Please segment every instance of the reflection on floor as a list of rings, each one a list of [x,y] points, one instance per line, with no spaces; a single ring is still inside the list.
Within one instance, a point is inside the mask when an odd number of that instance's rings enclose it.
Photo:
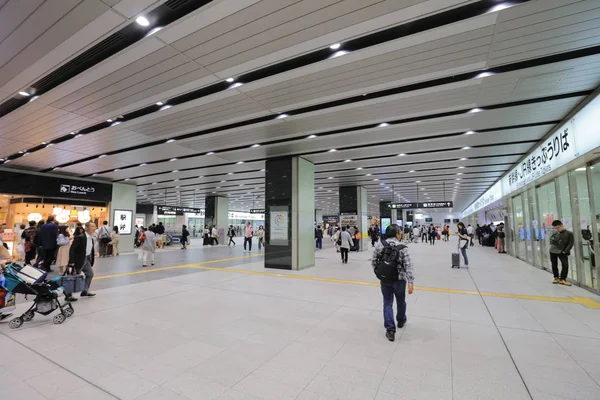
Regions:
[[[456,244],[440,242],[433,246],[412,243],[409,247],[415,263],[416,285],[420,287],[408,300],[408,323],[392,344],[385,339],[381,311],[381,296],[369,263],[370,252],[350,254],[350,263],[343,266],[332,248],[317,252],[317,266],[299,272],[264,270],[259,252],[248,254],[240,247],[191,248],[186,251],[165,251],[157,255],[156,270],[142,270],[134,255],[100,260],[96,266],[95,298],[75,302],[75,315],[62,325],[53,325],[50,318],[39,316],[16,331],[0,323],[0,383],[2,398],[15,399],[358,399],[600,399],[600,309],[593,308],[600,298],[580,288],[551,285],[551,275],[508,256],[477,247],[470,249],[471,269],[450,269],[450,253]],[[575,298],[584,298],[578,302],[562,302]]]

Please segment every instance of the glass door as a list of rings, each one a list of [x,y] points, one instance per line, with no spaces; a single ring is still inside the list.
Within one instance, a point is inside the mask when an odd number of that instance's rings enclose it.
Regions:
[[[560,219],[562,222],[564,227],[573,233],[573,218],[571,204],[571,195],[568,174],[564,174],[557,179],[557,195],[560,211]],[[578,281],[576,257],[575,254],[577,249],[574,249],[569,257],[569,272],[568,277],[574,281]]]
[[[554,230],[551,223],[558,217],[558,210],[556,197],[555,182],[554,181],[539,187],[537,191],[539,205],[540,227],[539,232],[540,242],[539,240],[541,255],[540,266],[544,269],[551,270],[551,266],[549,256],[550,245],[549,240]]]
[[[592,214],[589,223],[592,236],[591,240],[588,240],[590,252],[590,274],[592,281],[591,288],[599,289],[599,283],[600,275],[597,266],[598,255],[600,255],[600,246],[598,242],[600,237],[600,162],[598,162],[591,166],[589,172],[589,183],[593,197]]]
[[[513,198],[514,224],[513,224],[515,231],[515,253],[516,257],[521,259],[526,260],[526,247],[525,243],[526,237],[524,220],[522,199],[521,195],[520,195]]]
[[[573,222],[574,227],[575,245],[575,251],[577,263],[579,280],[581,284],[589,287],[593,287],[591,264],[591,257],[593,244],[591,226],[592,220],[592,216],[590,208],[590,198],[588,189],[587,174],[587,167],[581,167],[570,172],[571,195],[574,214],[576,217]]]
[[[538,201],[535,189],[530,189],[528,194],[529,202],[528,202],[530,218],[531,218],[530,224],[531,236],[531,244],[533,260],[533,264],[536,266],[541,267],[541,254],[540,231],[540,226],[538,205]]]
[[[522,195],[524,208],[523,206],[524,221],[525,237],[526,259],[530,264],[534,264],[533,260],[532,243],[531,220],[530,206],[531,201],[530,196],[530,191],[525,191]]]

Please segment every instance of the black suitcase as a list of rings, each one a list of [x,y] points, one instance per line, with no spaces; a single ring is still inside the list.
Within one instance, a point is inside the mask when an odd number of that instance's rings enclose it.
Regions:
[[[453,252],[452,255],[452,265],[451,263],[452,268],[460,268],[460,262],[461,264],[460,258],[460,254],[457,252]]]

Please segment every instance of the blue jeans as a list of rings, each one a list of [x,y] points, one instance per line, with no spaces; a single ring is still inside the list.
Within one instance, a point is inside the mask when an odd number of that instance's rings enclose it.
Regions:
[[[468,266],[469,264],[469,262],[467,254],[467,248],[465,247],[461,247],[460,250],[463,256],[465,264],[465,266]]]
[[[406,314],[406,304],[405,300],[406,292],[406,281],[401,280],[393,283],[380,283],[383,297],[383,306],[384,326],[386,330],[392,331],[396,332],[396,322],[406,322],[407,319]],[[394,319],[394,312],[393,308],[394,296],[396,299],[398,311]]]

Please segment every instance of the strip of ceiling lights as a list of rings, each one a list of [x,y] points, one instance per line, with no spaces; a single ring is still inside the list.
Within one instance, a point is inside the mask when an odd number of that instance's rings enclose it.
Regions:
[[[345,133],[392,126],[453,116],[473,112],[473,109],[463,109],[453,111],[389,121],[381,124],[368,124],[345,129],[340,129],[319,133],[318,137],[325,137]],[[588,90],[565,94],[492,105],[478,108],[478,111],[492,110],[551,101],[556,100],[575,97],[587,96],[594,91]],[[101,174],[115,172],[126,169],[178,160],[182,160],[207,155],[222,153],[239,150],[248,149],[248,145],[224,149],[214,152],[193,154],[179,157],[175,159],[171,158],[150,161],[123,166],[113,169],[101,171],[93,174],[83,175],[83,177],[96,176]],[[400,139],[396,141],[386,142],[386,145],[419,141],[427,139],[451,137],[474,133],[470,132],[455,132],[423,138]],[[481,133],[511,129],[553,124],[561,121],[544,121],[540,122],[513,126],[493,128],[477,131]],[[315,138],[317,135],[304,135],[279,139],[262,143],[261,145],[270,145]],[[334,151],[381,146],[381,143],[370,143],[372,144],[350,145],[338,147]],[[264,161],[268,158],[257,159],[219,164],[219,166],[223,166],[253,162]],[[333,151],[329,149],[298,153],[298,155],[309,155]],[[156,173],[132,177],[127,180],[162,174],[170,171]],[[103,154],[89,159],[103,158]],[[211,167],[217,166],[212,163]],[[222,127],[223,129],[231,129]]]
[[[500,3],[496,0],[482,0],[377,32],[342,43],[334,44],[327,48],[319,50],[244,74],[236,78],[228,78],[224,81],[153,104],[129,113],[123,114],[75,132],[69,133],[45,143],[9,156],[0,160],[6,163],[53,145],[77,138],[100,130],[181,104],[248,83],[349,53],[461,21],[522,3],[530,2],[532,0],[516,0]],[[160,10],[170,2],[182,0],[171,0],[149,13],[146,19],[148,30],[141,37],[128,33],[137,38],[133,43],[146,35],[159,24],[171,23],[159,19]],[[22,98],[18,100],[19,105],[11,111],[55,87],[51,85],[37,87],[33,84],[32,90],[24,89]],[[44,78],[38,82],[50,81],[62,83],[91,66],[87,66],[74,75],[60,72],[61,68],[66,68],[71,62],[52,73],[57,76],[52,79]],[[435,80],[433,86],[472,78],[486,71],[480,71],[475,73]],[[164,143],[164,141],[158,141],[139,146],[119,150],[109,155]],[[354,101],[362,101],[392,94],[385,94],[383,90],[379,95],[369,94]],[[194,3],[196,9],[211,2],[207,0],[201,1],[186,0],[190,3]],[[57,166],[62,167],[87,161],[96,157],[92,157]],[[301,109],[307,112],[311,109],[319,109],[320,105]],[[263,118],[267,121],[274,118],[280,118],[280,114]],[[132,24],[123,29],[138,28]],[[171,140],[194,136],[185,135]],[[497,72],[507,72],[500,67]],[[0,118],[4,115],[0,107]],[[150,19],[159,21],[151,24]],[[94,64],[103,60],[95,59]],[[152,12],[157,12],[156,18]],[[290,111],[286,115],[292,115]]]

